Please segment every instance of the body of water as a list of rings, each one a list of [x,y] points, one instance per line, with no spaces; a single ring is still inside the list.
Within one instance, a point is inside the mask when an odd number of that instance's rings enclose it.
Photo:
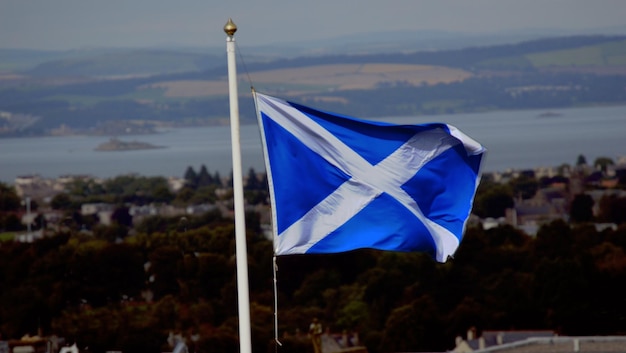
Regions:
[[[217,171],[223,176],[228,176],[232,169],[230,133],[230,126],[179,128],[153,135],[127,136],[120,138],[125,141],[135,140],[168,147],[162,149],[104,152],[94,150],[99,144],[108,141],[109,137],[80,136],[24,138],[0,138],[0,181],[12,184],[17,176],[38,174],[43,177],[50,178],[71,174],[84,174],[105,178],[131,173],[149,176],[182,177],[189,165],[197,171],[204,164],[211,174]],[[552,116],[540,116],[547,111],[530,110],[430,116],[385,118],[380,120],[405,124],[416,124],[430,122],[441,122],[453,125],[488,148],[484,171],[503,171],[510,168],[516,169],[555,166],[565,163],[574,164],[581,153],[590,164],[598,157],[608,157],[615,160],[626,155],[626,106],[610,107],[579,108],[551,110]],[[259,131],[257,125],[243,125],[241,131],[242,163],[245,175],[249,167],[259,171],[265,170]]]

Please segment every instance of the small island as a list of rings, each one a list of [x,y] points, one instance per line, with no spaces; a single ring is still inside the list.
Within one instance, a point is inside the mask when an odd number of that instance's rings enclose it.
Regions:
[[[94,149],[97,151],[126,151],[137,150],[154,149],[165,148],[165,146],[158,146],[143,142],[133,141],[122,141],[117,138],[111,138],[109,141],[101,144]]]

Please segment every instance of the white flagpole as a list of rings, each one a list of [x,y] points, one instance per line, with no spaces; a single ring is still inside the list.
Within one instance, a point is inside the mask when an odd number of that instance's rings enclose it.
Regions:
[[[230,18],[224,27],[224,31],[227,35],[227,50],[228,70],[230,113],[231,136],[233,171],[234,208],[235,220],[236,254],[239,319],[240,352],[251,353],[251,332],[247,260],[245,214],[243,191],[243,184],[240,139],[238,95],[234,32],[238,29]]]

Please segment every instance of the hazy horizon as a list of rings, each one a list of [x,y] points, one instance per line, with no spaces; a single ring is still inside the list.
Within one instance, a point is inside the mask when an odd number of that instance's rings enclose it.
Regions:
[[[261,3],[247,0],[211,3],[205,1],[191,0],[175,3],[164,0],[112,0],[105,2],[85,2],[78,0],[58,0],[53,2],[42,0],[5,0],[0,2],[0,48],[54,50],[107,47],[203,46],[223,45],[225,38],[223,27],[228,18],[232,18],[239,28],[236,37],[239,42],[248,45],[266,45],[338,38],[359,34],[395,31],[438,31],[473,34],[490,34],[517,31],[530,31],[560,34],[626,34],[626,0],[606,0],[594,2],[582,0],[557,0],[547,1],[477,0],[462,2],[447,0],[394,0],[386,2],[368,0],[354,1],[318,0],[314,2],[300,3],[287,0],[269,0]],[[611,32],[611,27],[615,33],[596,33],[601,30]]]

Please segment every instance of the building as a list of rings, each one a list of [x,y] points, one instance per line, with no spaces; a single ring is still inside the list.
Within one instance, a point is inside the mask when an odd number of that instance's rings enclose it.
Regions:
[[[558,336],[555,332],[543,330],[533,331],[484,331],[480,337],[475,334],[475,330],[470,329],[467,335],[467,339],[457,338],[456,346],[450,353],[593,353],[626,352],[626,336]]]

